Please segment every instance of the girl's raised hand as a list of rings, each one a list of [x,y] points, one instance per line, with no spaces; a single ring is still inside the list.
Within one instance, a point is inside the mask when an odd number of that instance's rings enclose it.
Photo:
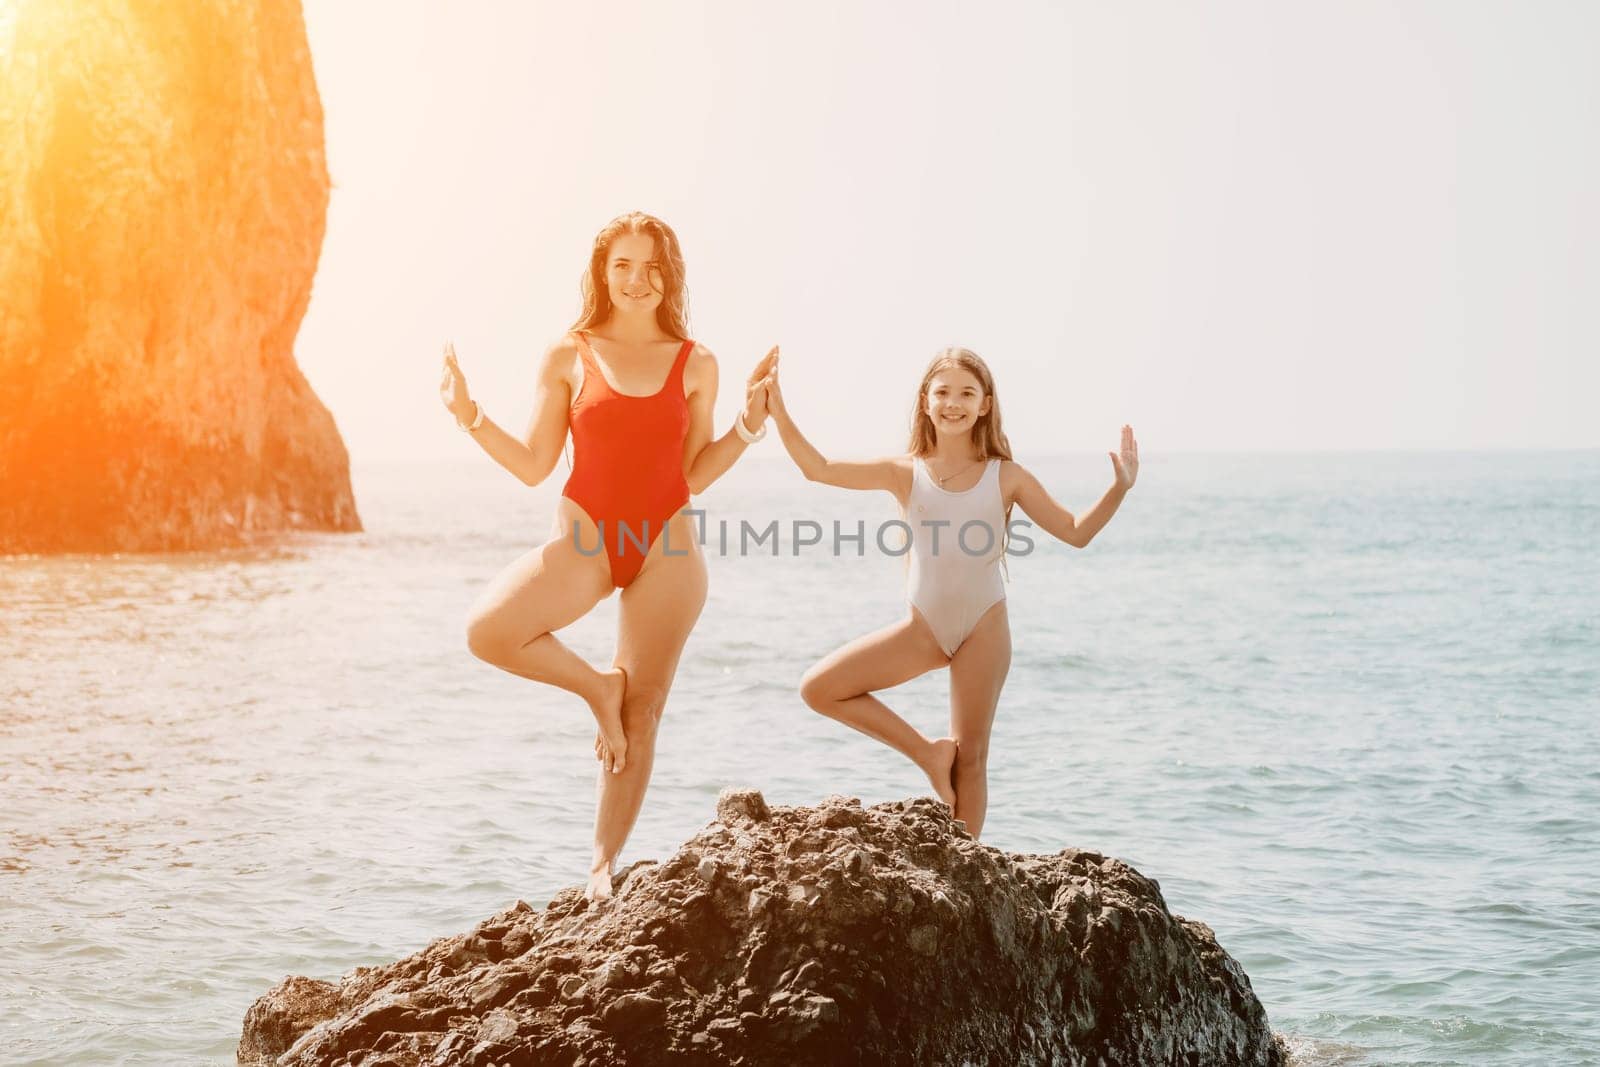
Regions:
[[[444,352],[443,375],[440,386],[441,399],[452,415],[459,423],[472,413],[472,402],[469,395],[465,378],[459,367],[452,343],[446,343]]]
[[[776,362],[765,380],[765,384],[768,408],[774,415],[787,417],[779,380],[779,368]]]
[[[1113,464],[1117,487],[1125,490],[1131,488],[1136,480],[1139,466],[1138,449],[1131,426],[1125,424],[1122,428],[1120,457],[1117,452],[1107,452]]]

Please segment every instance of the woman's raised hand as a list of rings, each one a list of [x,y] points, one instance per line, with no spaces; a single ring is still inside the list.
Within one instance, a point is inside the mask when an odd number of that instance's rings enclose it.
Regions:
[[[1136,480],[1139,466],[1138,449],[1131,426],[1126,425],[1122,426],[1120,455],[1116,452],[1107,452],[1113,464],[1117,487],[1125,490],[1131,488]]]
[[[452,343],[446,343],[444,351],[443,374],[440,386],[441,399],[457,422],[464,422],[472,413],[473,409],[464,375],[459,367]]]
[[[764,422],[769,411],[767,385],[771,375],[775,372],[779,351],[778,346],[773,346],[766,355],[756,366],[747,380],[747,390],[743,414],[746,430],[756,431]]]

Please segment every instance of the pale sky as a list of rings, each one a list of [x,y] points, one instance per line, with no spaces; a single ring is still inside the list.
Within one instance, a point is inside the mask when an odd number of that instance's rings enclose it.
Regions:
[[[473,393],[497,422],[520,433],[529,414],[536,358],[577,316],[577,284],[594,232],[626,209],[657,213],[678,231],[687,260],[692,333],[719,356],[718,435],[732,422],[745,375],[770,344],[783,345],[785,396],[808,437],[839,458],[900,450],[920,371],[939,346],[965,344],[989,361],[1016,456],[1111,450],[1122,422],[1135,426],[1143,451],[1600,446],[1593,406],[1600,393],[1600,149],[1600,3],[1014,3],[490,2],[305,0],[334,185],[321,263],[296,354],[357,460],[470,457],[477,449],[453,428],[437,396],[439,349],[453,338]]]

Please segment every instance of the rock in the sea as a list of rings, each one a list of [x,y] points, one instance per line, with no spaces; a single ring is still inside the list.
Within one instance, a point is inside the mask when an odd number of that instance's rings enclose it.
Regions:
[[[1051,856],[1010,854],[977,843],[930,798],[863,808],[857,800],[831,797],[818,807],[770,808],[754,791],[736,791],[718,801],[719,817],[664,863],[639,863],[618,875],[616,896],[596,905],[565,889],[541,912],[520,902],[464,935],[442,939],[406,960],[349,974],[337,986],[291,978],[249,1009],[237,1059],[243,1065],[738,1064],[990,1064],[1282,1066],[1287,1057],[1245,975],[1203,924],[1170,914],[1156,884],[1118,860],[1070,849]]]
[[[300,6],[295,0],[30,0],[0,19],[0,351],[0,553],[169,550],[224,546],[283,529],[358,531],[346,450],[328,410],[314,395],[292,356],[322,244],[329,192],[321,111]]]

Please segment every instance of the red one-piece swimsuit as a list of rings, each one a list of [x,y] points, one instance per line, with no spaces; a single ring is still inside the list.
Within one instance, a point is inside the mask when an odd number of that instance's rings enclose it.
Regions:
[[[690,494],[682,468],[684,444],[690,421],[682,374],[695,342],[685,339],[660,390],[648,396],[619,393],[608,384],[584,331],[575,331],[584,372],[583,383],[568,415],[573,444],[573,469],[561,493],[583,509],[595,524],[609,561],[613,587],[626,588],[636,577],[653,542],[665,532],[668,520],[689,502]],[[579,550],[592,555],[596,549],[580,539]],[[688,545],[673,548],[674,553],[685,550]]]

